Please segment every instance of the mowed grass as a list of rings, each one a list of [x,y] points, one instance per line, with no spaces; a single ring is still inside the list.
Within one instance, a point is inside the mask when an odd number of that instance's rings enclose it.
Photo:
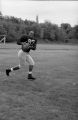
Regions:
[[[33,71],[33,75],[36,77],[36,81],[29,81],[27,78],[28,68],[28,64],[26,64],[26,66],[22,68],[18,71],[12,72],[8,78],[5,73],[6,68],[12,67],[18,65],[17,51],[19,50],[19,46],[18,46],[14,44],[6,44],[5,49],[3,48],[0,49],[0,120],[78,120],[78,46],[74,45],[54,45],[56,44],[50,45],[41,45],[39,44],[36,51],[31,51],[31,55],[33,58],[35,62],[35,66]]]

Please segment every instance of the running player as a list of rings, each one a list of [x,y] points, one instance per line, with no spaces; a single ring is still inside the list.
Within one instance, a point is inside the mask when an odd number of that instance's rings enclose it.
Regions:
[[[18,53],[19,63],[19,65],[11,68],[10,69],[6,69],[6,75],[9,76],[10,72],[20,69],[23,65],[25,65],[26,60],[29,64],[28,78],[28,79],[35,80],[35,77],[33,77],[32,72],[35,62],[34,61],[30,54],[30,50],[36,50],[37,41],[34,37],[34,31],[30,31],[28,35],[23,35],[17,42],[18,45],[21,45],[21,48]],[[23,50],[23,46],[25,43],[29,43],[27,44],[29,45],[25,51]],[[34,40],[34,44],[32,46],[32,44]]]

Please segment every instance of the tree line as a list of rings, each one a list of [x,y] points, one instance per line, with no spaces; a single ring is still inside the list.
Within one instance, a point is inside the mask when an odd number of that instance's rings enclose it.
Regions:
[[[70,27],[72,26],[68,23],[62,23],[60,26],[60,27],[56,24],[52,24],[51,22],[47,21],[46,21],[43,23],[38,23],[34,21],[26,20],[28,19],[22,20],[21,18],[17,18],[13,16],[3,16],[0,12],[0,35],[4,35],[5,33],[6,37],[6,42],[15,42],[19,39],[21,35],[26,34],[28,34],[29,31],[32,30],[35,32],[35,36],[38,40],[39,43],[43,42],[43,43],[47,42],[45,43],[49,42],[47,43],[52,42],[66,42],[64,43],[71,42],[78,42],[78,25],[73,26],[75,27]]]

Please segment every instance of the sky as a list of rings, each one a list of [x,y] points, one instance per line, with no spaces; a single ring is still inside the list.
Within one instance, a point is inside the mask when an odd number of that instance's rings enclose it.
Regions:
[[[78,1],[51,1],[51,0],[49,1],[45,0],[47,1],[42,0],[44,1],[39,0],[41,1],[37,0],[39,1],[34,0],[36,1],[31,0],[33,1],[29,0],[30,1],[24,0],[0,0],[0,11],[1,11],[3,15],[16,16],[14,17],[20,18],[24,20],[27,19],[27,20],[31,20],[35,21],[36,19],[36,15],[38,15],[40,24],[41,22],[50,21],[51,23],[60,25],[62,23],[67,23],[71,24],[71,26],[77,25],[78,23]]]

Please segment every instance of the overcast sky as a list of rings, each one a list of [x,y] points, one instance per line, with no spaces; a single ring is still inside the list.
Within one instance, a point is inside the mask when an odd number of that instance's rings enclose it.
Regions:
[[[35,20],[36,19],[36,15],[40,16],[39,17],[39,22],[45,22],[43,21],[47,20],[53,23],[60,25],[62,23],[69,23],[73,26],[77,24],[78,24],[78,1],[32,1],[28,0],[30,1],[22,0],[0,0],[0,8],[2,12],[3,15],[16,16],[14,17],[25,19],[31,20]]]

